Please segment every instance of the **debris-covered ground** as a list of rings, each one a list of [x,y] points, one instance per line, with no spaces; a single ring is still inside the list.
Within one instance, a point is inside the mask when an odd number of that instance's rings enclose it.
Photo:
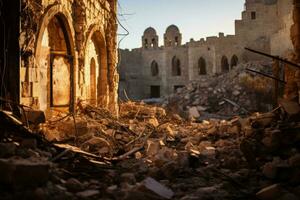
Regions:
[[[215,119],[206,120],[195,122],[183,120],[179,115],[167,112],[162,108],[141,103],[128,102],[120,105],[120,115],[118,119],[112,116],[107,111],[79,102],[76,115],[57,114],[56,117],[37,127],[31,127],[33,131],[27,128],[9,113],[0,111],[0,181],[1,185],[0,190],[1,199],[154,199],[180,199],[184,200],[205,199],[226,200],[239,199],[244,200],[251,199],[272,199],[293,200],[299,199],[300,165],[299,143],[300,135],[299,104],[285,101],[282,106],[268,113],[262,114],[256,113],[246,118],[234,117],[226,121]]]
[[[190,84],[183,88],[177,89],[177,92],[165,98],[162,103],[164,107],[180,113],[183,118],[196,118],[205,119],[215,117],[226,119],[230,118],[235,115],[243,115],[258,111],[265,112],[270,111],[274,103],[273,99],[273,89],[274,81],[271,79],[246,70],[249,69],[264,73],[265,74],[272,74],[272,63],[266,62],[250,62],[245,64],[241,64],[233,68],[230,72],[211,76],[204,76],[198,81]]]

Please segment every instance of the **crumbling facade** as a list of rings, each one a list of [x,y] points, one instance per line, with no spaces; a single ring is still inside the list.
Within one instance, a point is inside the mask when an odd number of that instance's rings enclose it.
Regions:
[[[116,68],[117,60],[117,51],[116,32],[117,28],[116,17],[116,0],[102,0],[98,1],[94,0],[24,0],[20,2],[21,10],[19,43],[20,53],[20,63],[16,63],[16,69],[6,73],[15,74],[15,80],[6,80],[1,84],[6,85],[15,84],[18,92],[13,99],[10,94],[17,92],[7,89],[1,92],[1,96],[31,107],[36,108],[51,113],[50,111],[54,109],[63,110],[73,110],[76,104],[79,100],[83,100],[90,104],[110,109],[112,112],[117,113],[117,98],[118,76]],[[7,24],[10,19],[8,15],[2,15],[3,20]],[[1,1],[3,10],[9,7],[5,1]],[[9,67],[5,63],[1,63],[1,70]],[[6,38],[13,30],[3,34]],[[0,60],[4,60],[2,56]]]
[[[142,47],[137,49],[129,50],[121,50],[120,79],[120,87],[119,92],[120,96],[124,96],[124,90],[130,99],[134,99],[155,98],[167,95],[172,93],[177,89],[191,82],[200,80],[208,76],[228,72],[238,64],[253,61],[265,60],[266,58],[252,53],[245,50],[245,47],[280,56],[285,56],[288,52],[293,50],[293,46],[290,37],[290,29],[293,23],[293,0],[246,0],[245,5],[245,9],[242,13],[242,20],[235,20],[235,35],[225,35],[221,32],[218,36],[203,38],[198,41],[192,39],[185,44],[182,44],[182,35],[178,27],[174,25],[168,27],[164,35],[164,45],[159,47],[158,40],[158,36],[154,28],[151,27],[145,30],[142,40]]]

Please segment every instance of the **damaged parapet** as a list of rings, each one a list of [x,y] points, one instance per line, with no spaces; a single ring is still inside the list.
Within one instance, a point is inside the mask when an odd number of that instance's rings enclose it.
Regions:
[[[83,1],[83,0],[70,1],[64,0],[56,1],[48,0],[44,1],[24,0],[21,4],[22,8],[21,15],[21,32],[19,41],[21,50],[20,77],[20,103],[48,112],[53,109],[64,108],[63,110],[73,110],[78,100],[83,100],[93,105],[109,109],[113,113],[117,114],[117,98],[118,76],[116,69],[117,60],[116,47],[116,0],[104,0],[100,1],[92,0]]]

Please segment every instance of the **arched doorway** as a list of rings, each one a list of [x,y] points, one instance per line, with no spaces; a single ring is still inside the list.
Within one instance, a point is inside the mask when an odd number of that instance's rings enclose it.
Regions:
[[[238,57],[235,55],[233,55],[231,59],[231,65],[230,63],[231,69],[238,65]]]
[[[172,60],[172,76],[181,76],[181,63],[179,59],[175,56],[174,56]]]
[[[207,74],[206,63],[205,59],[202,57],[198,60],[198,75],[206,75]]]
[[[226,72],[230,71],[229,70],[229,66],[228,59],[226,56],[223,56],[221,60],[221,68],[223,73]]]
[[[108,82],[107,53],[106,44],[103,35],[98,28],[94,27],[89,31],[89,36],[86,43],[85,56],[85,65],[84,69],[85,73],[85,84],[87,89],[86,94],[86,99],[90,99],[89,103],[96,105],[96,104],[103,107],[107,107],[109,99],[108,98]]]
[[[90,62],[90,99],[91,97],[90,101],[92,105],[96,104],[97,97],[97,93],[96,86],[97,88],[96,75],[96,62],[94,58],[92,58]]]
[[[72,110],[74,101],[73,100],[74,93],[73,82],[73,73],[74,69],[73,62],[74,54],[72,50],[71,40],[69,31],[70,29],[67,22],[66,18],[62,13],[58,13],[53,16],[47,20],[44,20],[43,29],[40,30],[42,35],[38,41],[37,50],[37,62],[39,67],[40,81],[40,88],[39,101],[41,110],[46,110],[52,107],[68,107]]]

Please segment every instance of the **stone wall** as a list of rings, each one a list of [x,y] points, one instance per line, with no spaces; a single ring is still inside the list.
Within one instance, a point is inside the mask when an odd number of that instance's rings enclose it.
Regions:
[[[242,13],[242,18],[235,21],[235,35],[225,35],[221,33],[217,36],[203,38],[197,41],[192,39],[187,43],[182,46],[182,35],[178,27],[172,25],[167,28],[164,37],[164,46],[154,45],[148,45],[146,49],[143,42],[142,48],[131,50],[121,50],[122,61],[120,64],[120,75],[127,78],[121,81],[122,91],[125,89],[131,99],[140,99],[152,97],[151,92],[151,86],[160,86],[160,92],[161,96],[167,95],[173,92],[175,86],[185,85],[192,81],[198,81],[209,75],[224,73],[230,70],[239,63],[243,63],[251,61],[262,61],[267,60],[267,58],[248,52],[243,48],[247,47],[264,52],[281,56],[285,56],[290,50],[293,50],[292,43],[289,37],[292,20],[292,14],[293,0],[245,0],[245,9]],[[182,75],[178,76],[172,76],[172,58],[175,56],[180,58]],[[145,31],[142,41],[146,38],[154,38],[158,40],[155,29],[151,27]],[[151,64],[154,60],[158,63],[160,73],[154,77],[151,74]],[[200,73],[201,63],[205,63],[205,73]],[[131,79],[129,74],[134,74],[135,79]]]
[[[285,79],[287,83],[285,88],[284,97],[289,100],[296,101],[300,104],[300,69],[293,66],[287,65],[285,65]],[[290,30],[290,36],[294,49],[294,51],[289,54],[289,60],[293,61],[294,63],[298,63],[299,66],[300,62],[300,1],[298,0],[294,0],[293,9],[293,24]]]
[[[116,68],[117,61],[116,46],[116,0],[102,0],[100,1],[92,0],[24,0],[22,2],[20,46],[21,50],[20,88],[21,103],[30,106],[47,111],[54,109],[73,110],[75,105],[78,100],[83,100],[89,103],[106,108],[117,114],[117,98],[118,76]]]

